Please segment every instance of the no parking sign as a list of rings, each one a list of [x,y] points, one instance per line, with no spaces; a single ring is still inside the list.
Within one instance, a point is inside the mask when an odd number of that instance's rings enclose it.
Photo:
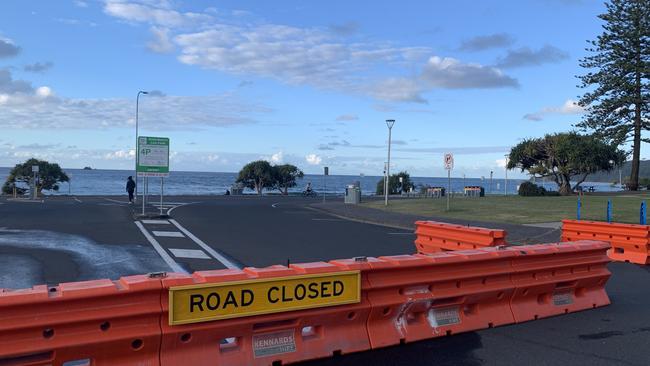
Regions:
[[[453,168],[454,163],[453,154],[449,153],[446,153],[444,156],[444,161],[445,169],[448,170],[452,170]]]

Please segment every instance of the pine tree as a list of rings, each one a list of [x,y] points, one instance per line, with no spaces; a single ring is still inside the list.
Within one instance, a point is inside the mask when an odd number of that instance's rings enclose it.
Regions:
[[[577,126],[586,129],[594,130],[596,135],[617,144],[623,144],[632,141],[632,169],[628,185],[631,190],[638,190],[640,152],[641,142],[650,142],[650,139],[642,139],[642,132],[650,129],[650,0],[612,0],[606,4],[607,12],[598,16],[604,21],[603,32],[595,41],[589,41],[590,46],[586,50],[592,54],[580,60],[580,66],[590,71],[580,77],[581,87],[589,89],[580,99],[579,104],[587,109],[583,119]]]

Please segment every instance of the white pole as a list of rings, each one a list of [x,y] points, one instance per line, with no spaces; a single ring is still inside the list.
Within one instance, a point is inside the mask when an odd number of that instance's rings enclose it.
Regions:
[[[135,172],[136,178],[135,178],[137,184],[137,182],[137,176],[138,154],[138,129],[139,123],[138,125],[139,119],[139,97],[142,93],[143,94],[145,95],[149,93],[145,91],[138,91],[136,98],[136,116],[135,120],[136,124],[135,129],[135,135],[136,139],[135,148]],[[136,183],[136,186],[134,190],[134,197],[137,198],[137,185]],[[143,185],[144,183],[144,177],[143,179]]]
[[[448,190],[446,196],[447,194],[447,211],[451,210],[450,209],[450,202],[451,186],[451,182],[450,173],[451,169],[447,169],[448,171]]]
[[[386,173],[387,167],[387,162],[384,162],[383,176],[384,184],[384,192],[386,198],[387,192],[387,177]]]
[[[165,178],[161,177],[161,186],[160,203],[160,214],[162,217],[163,213],[163,200],[164,182],[163,184],[164,179]]]
[[[395,122],[395,120],[386,120],[387,125],[389,130],[388,147],[388,156],[386,170],[385,196],[385,206],[389,205],[388,204],[389,183],[390,175],[390,160],[391,144],[392,132],[392,128]]]
[[[142,215],[144,215],[144,193],[146,185],[145,181],[146,177],[142,177]]]
[[[504,192],[504,196],[507,196],[508,178],[507,174],[508,168],[507,170],[508,160],[509,155],[506,155],[505,158],[505,177]]]

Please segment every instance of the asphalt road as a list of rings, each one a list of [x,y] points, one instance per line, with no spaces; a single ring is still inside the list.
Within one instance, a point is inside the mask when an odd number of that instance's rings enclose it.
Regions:
[[[97,278],[116,278],[122,275],[173,270],[190,272],[194,270],[293,263],[354,257],[412,253],[414,235],[408,231],[344,220],[308,208],[314,200],[297,197],[210,197],[171,197],[162,209],[173,217],[163,220],[141,220],[133,215],[140,209],[125,203],[123,197],[65,197],[49,198],[42,203],[15,202],[0,198],[0,287],[21,288],[42,283],[51,284]],[[650,267],[613,262],[609,267],[613,274],[607,286],[612,306],[515,325],[456,335],[383,349],[304,363],[308,365],[524,365],[650,365]],[[149,205],[151,213],[159,208]]]
[[[296,197],[248,197],[242,198],[217,197],[197,203],[180,207],[173,212],[174,218],[195,234],[227,254],[237,262],[249,266],[262,267],[276,264],[280,264],[317,261],[360,256],[373,256],[412,253],[414,236],[410,231],[354,222],[330,216],[319,211],[309,209],[306,204],[315,200]]]

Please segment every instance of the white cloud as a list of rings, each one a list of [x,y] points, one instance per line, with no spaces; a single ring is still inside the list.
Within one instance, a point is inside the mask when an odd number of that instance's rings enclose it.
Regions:
[[[506,160],[504,157],[503,159],[499,159],[495,160],[497,167],[501,168],[505,168],[506,166]]]
[[[8,70],[0,70],[0,104],[7,108],[0,108],[0,127],[20,129],[98,129],[131,127],[134,123],[134,101],[129,98],[103,99],[77,99],[57,97],[52,89],[46,86],[35,88],[28,82],[21,80],[14,80]],[[235,94],[227,93],[211,96],[166,96],[160,92],[152,92],[151,96],[140,98],[140,121],[147,129],[154,130],[200,129],[210,127],[221,127],[239,124],[253,123],[258,114],[270,112],[267,107],[243,100]]]
[[[321,163],[322,159],[321,157],[315,154],[308,154],[307,156],[306,154],[305,160],[308,164],[313,165],[318,165]]]
[[[212,17],[205,14],[189,13],[181,13],[172,9],[164,2],[159,2],[155,4],[145,1],[138,3],[119,0],[107,0],[104,7],[104,12],[109,15],[131,22],[145,22],[151,24],[161,25],[167,27],[175,27],[186,26],[210,20]]]
[[[557,107],[546,107],[537,112],[526,114],[523,118],[528,120],[535,121],[540,121],[549,115],[571,115],[580,114],[584,113],[584,108],[579,105],[577,101],[571,99],[567,99],[561,106]]]
[[[17,55],[20,51],[20,47],[16,46],[11,39],[5,38],[0,37],[0,58],[7,57],[12,57]]]
[[[374,85],[371,89],[371,95],[380,100],[422,103],[428,102],[421,94],[432,89],[478,89],[512,87],[518,87],[518,81],[496,68],[473,63],[464,63],[454,58],[433,56],[429,58],[419,75],[411,78],[388,78]]]
[[[506,33],[498,33],[494,34],[480,36],[476,36],[472,38],[464,40],[460,46],[458,50],[465,51],[483,51],[488,49],[504,47],[508,46],[514,43],[514,38],[510,35]]]
[[[428,103],[421,95],[424,89],[417,79],[395,78],[388,78],[374,85],[371,89],[371,95],[378,99],[388,101],[424,103]]]
[[[339,115],[336,119],[336,121],[352,121],[357,120],[359,119],[358,115],[354,114],[342,114],[344,115]]]
[[[568,53],[550,45],[546,45],[538,50],[533,50],[527,47],[508,51],[505,57],[504,57],[497,62],[497,67],[510,68],[530,66],[536,66],[547,63],[556,63],[569,58]]]
[[[74,3],[77,7],[85,8],[88,7],[88,6],[87,2],[80,0],[75,0]]]
[[[38,73],[42,73],[48,70],[53,67],[53,63],[48,61],[43,63],[37,62],[33,64],[28,64],[23,67],[23,70],[29,72]]]
[[[456,59],[447,57],[445,58],[434,56],[429,59],[422,73],[422,79],[429,87],[451,89],[486,88],[515,87],[519,86],[517,80],[506,75],[496,68],[473,63],[463,63]]]
[[[104,10],[109,15],[131,22],[151,24],[154,41],[149,44],[149,48],[157,52],[170,52],[176,44],[180,49],[179,62],[231,74],[271,78],[290,85],[309,85],[322,89],[369,95],[381,100],[425,103],[422,93],[437,88],[447,89],[517,87],[517,81],[493,67],[461,62],[451,58],[431,57],[431,49],[427,47],[396,47],[386,42],[371,41],[363,42],[343,42],[336,34],[323,28],[313,27],[300,27],[258,22],[243,22],[228,18],[213,9],[207,9],[202,13],[183,13],[173,9],[171,3],[146,1],[130,2],[114,0],[107,0]],[[399,75],[418,66],[423,70],[418,76],[410,79]],[[218,19],[211,14],[221,14]]]
[[[115,159],[124,160],[133,160],[135,157],[135,152],[134,148],[129,150],[119,150],[111,152],[105,154],[105,159],[110,160],[117,160]]]
[[[13,106],[14,108],[0,108],[0,127],[22,129],[87,129],[128,128],[134,124],[134,102],[129,99],[63,99],[54,97],[15,95],[0,94],[0,104]],[[256,115],[270,111],[265,107],[245,102],[232,95],[196,97],[171,96],[141,100],[140,107],[140,124],[151,130],[203,129],[210,127],[222,127],[240,124],[254,123]]]
[[[283,160],[283,152],[281,151],[274,154],[270,157],[271,162],[276,163],[281,163]]]
[[[46,86],[40,86],[42,87],[38,87],[35,91],[36,96],[40,97],[41,98],[45,98],[53,96],[53,92],[52,92],[51,88],[50,88]]]
[[[30,82],[22,80],[17,80],[13,79],[12,75],[9,70],[5,69],[0,69],[0,94],[7,94],[26,93],[28,94],[33,92],[33,88]]]
[[[154,26],[150,28],[153,38],[153,40],[148,43],[147,46],[151,51],[159,53],[168,53],[174,50],[174,46],[169,37],[169,29],[161,27]]]

